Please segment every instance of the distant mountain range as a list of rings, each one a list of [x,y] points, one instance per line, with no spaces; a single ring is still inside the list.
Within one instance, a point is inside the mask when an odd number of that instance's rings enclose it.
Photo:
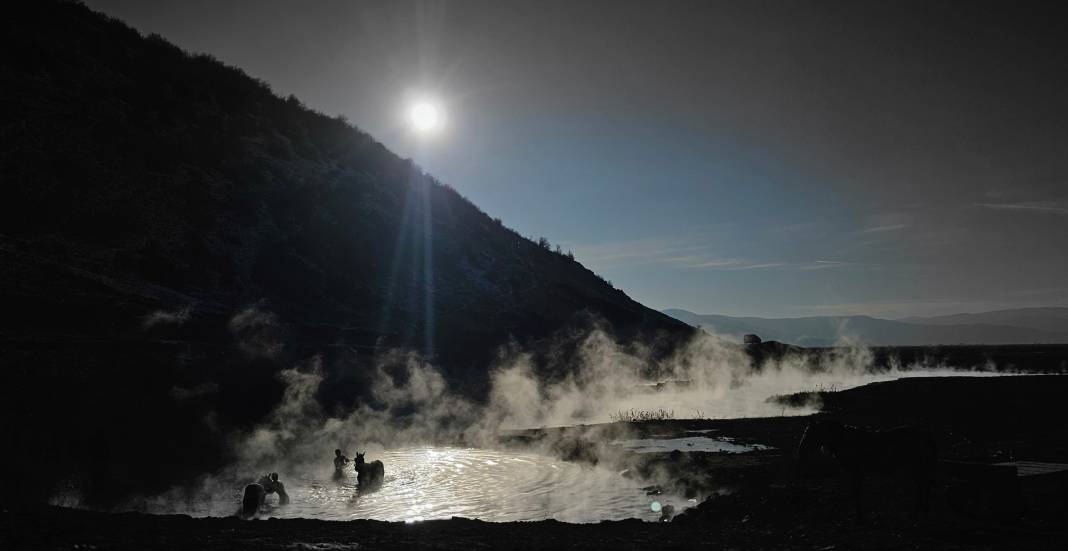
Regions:
[[[1002,310],[978,313],[967,313],[933,317],[909,317],[899,320],[904,322],[928,325],[1000,325],[1027,328],[1056,333],[1068,333],[1068,308],[1058,307],[1047,307],[1043,308],[1029,308]]]
[[[866,316],[830,316],[791,318],[736,317],[695,313],[680,309],[666,309],[664,313],[687,323],[721,335],[740,339],[743,334],[754,333],[764,339],[811,347],[831,346],[843,339],[851,339],[875,346],[917,346],[947,344],[1003,344],[1068,343],[1068,308],[1050,307],[1015,309],[931,317],[911,317],[898,320],[883,319]]]

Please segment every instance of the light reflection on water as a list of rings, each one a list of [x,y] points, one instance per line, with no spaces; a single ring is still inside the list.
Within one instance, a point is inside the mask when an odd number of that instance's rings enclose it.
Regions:
[[[391,521],[413,521],[456,517],[476,518],[488,521],[523,521],[553,519],[571,522],[594,522],[602,520],[634,518],[655,521],[660,516],[649,508],[654,498],[646,495],[641,482],[628,479],[616,472],[601,468],[566,462],[536,454],[470,448],[416,447],[381,452],[367,458],[383,460],[386,478],[380,488],[371,492],[358,492],[351,468],[346,470],[346,479],[337,482],[328,477],[303,479],[293,474],[281,476],[292,501],[288,506],[275,506],[276,498],[270,495],[264,516],[284,518],[313,518],[331,520],[371,519]],[[233,514],[239,502],[241,489],[237,487],[225,502],[213,504],[209,509],[189,512],[197,516]],[[654,499],[673,504],[679,512],[689,504],[685,498],[659,495]]]

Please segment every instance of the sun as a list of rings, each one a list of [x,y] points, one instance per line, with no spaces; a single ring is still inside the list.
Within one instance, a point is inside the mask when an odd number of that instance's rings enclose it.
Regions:
[[[441,129],[444,123],[444,113],[439,105],[430,101],[419,101],[412,105],[409,112],[409,118],[413,127],[418,133],[426,135],[434,133]]]

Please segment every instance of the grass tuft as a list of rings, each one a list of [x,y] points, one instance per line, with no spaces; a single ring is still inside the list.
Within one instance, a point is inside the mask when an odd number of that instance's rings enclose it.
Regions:
[[[633,422],[656,421],[675,419],[674,410],[667,410],[662,408],[646,410],[646,409],[633,408],[629,410],[622,410],[609,416],[613,422]]]

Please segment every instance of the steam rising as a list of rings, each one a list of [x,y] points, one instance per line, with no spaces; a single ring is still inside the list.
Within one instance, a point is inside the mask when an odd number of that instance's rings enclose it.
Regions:
[[[265,310],[262,302],[248,307],[232,318],[229,324],[229,329],[233,334],[240,349],[252,357],[275,358],[282,349],[283,345],[283,330],[275,314]]]
[[[146,316],[142,324],[143,328],[147,330],[157,326],[166,325],[181,325],[190,319],[192,311],[192,307],[186,307],[175,311],[170,311],[158,310]]]
[[[501,447],[500,433],[510,429],[608,422],[613,413],[634,408],[662,408],[676,411],[676,417],[734,417],[808,413],[812,409],[790,412],[765,400],[775,394],[834,387],[839,389],[907,375],[963,374],[946,368],[915,365],[876,372],[870,350],[850,342],[819,357],[792,353],[755,367],[743,347],[709,333],[700,333],[668,359],[660,362],[656,379],[647,376],[649,361],[644,345],[620,345],[605,331],[594,327],[581,341],[574,370],[550,382],[539,376],[531,353],[513,347],[503,350],[490,371],[490,390],[486,402],[475,402],[451,391],[443,373],[414,353],[396,350],[377,357],[370,396],[345,414],[327,414],[315,398],[325,375],[318,355],[278,373],[286,388],[281,402],[261,425],[247,432],[232,435],[235,463],[218,473],[203,477],[195,487],[178,489],[138,506],[150,511],[171,510],[215,493],[232,493],[239,482],[275,470],[284,478],[311,474],[325,478],[331,469],[332,450],[339,448],[350,455],[359,450],[374,454],[403,447],[433,445],[490,448]],[[257,304],[237,314],[230,323],[239,347],[250,355],[276,356],[282,345],[278,319]],[[543,442],[533,452],[554,455],[553,442]],[[601,445],[598,454],[622,454],[624,450]],[[676,382],[657,387],[656,381]]]

